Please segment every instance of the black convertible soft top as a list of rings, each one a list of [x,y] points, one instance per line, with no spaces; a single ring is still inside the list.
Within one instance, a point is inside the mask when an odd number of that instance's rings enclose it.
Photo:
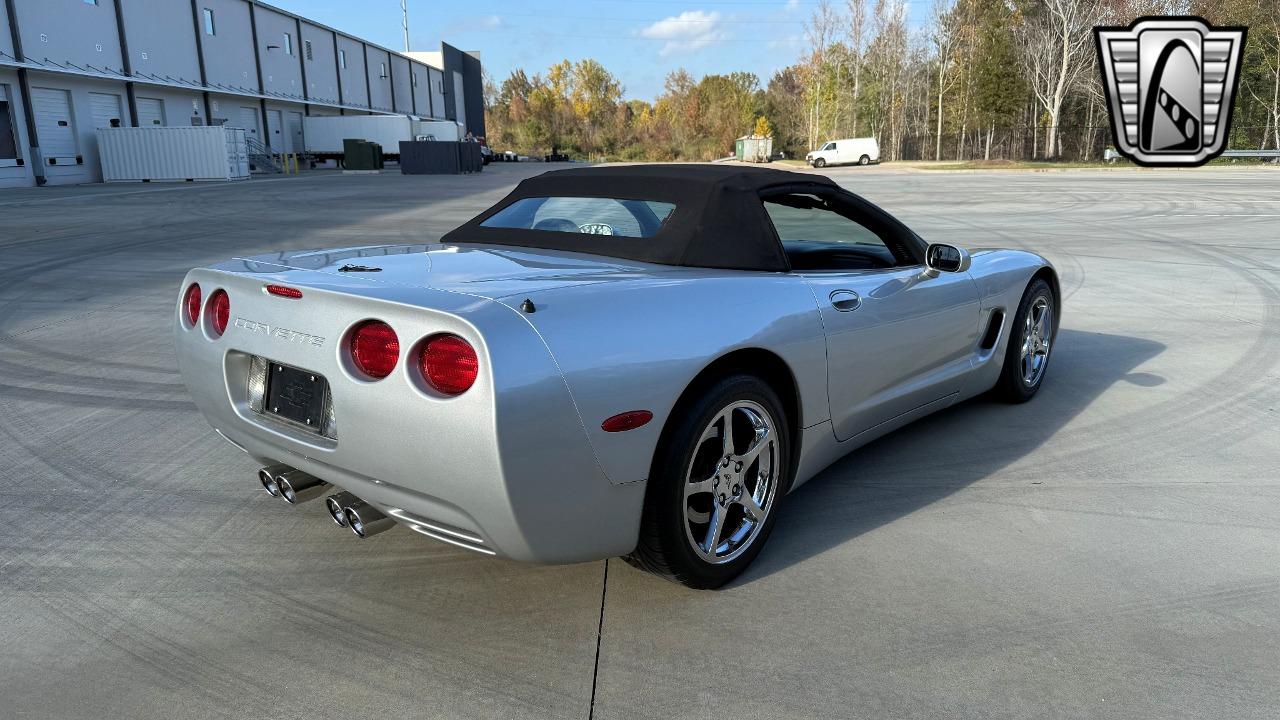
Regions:
[[[763,168],[702,164],[668,164],[566,169],[548,172],[521,182],[507,197],[476,217],[442,237],[441,242],[495,244],[590,253],[654,263],[698,267],[774,271],[791,269],[783,249],[760,201],[762,191],[808,192],[817,189],[836,189],[837,185],[826,177]],[[518,229],[482,226],[484,221],[523,198],[586,197],[643,200],[673,203],[677,208],[652,237],[643,238],[544,230]]]

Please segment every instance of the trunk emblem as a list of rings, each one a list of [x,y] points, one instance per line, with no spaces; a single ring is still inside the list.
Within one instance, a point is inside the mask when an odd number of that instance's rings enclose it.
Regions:
[[[262,334],[272,338],[291,343],[297,343],[317,347],[323,347],[326,338],[307,334],[285,328],[251,320],[241,317],[237,317],[234,322],[234,327],[256,334]]]

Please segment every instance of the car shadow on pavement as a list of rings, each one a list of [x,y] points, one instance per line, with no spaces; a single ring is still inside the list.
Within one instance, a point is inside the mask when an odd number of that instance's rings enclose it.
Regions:
[[[1030,402],[1014,406],[982,395],[913,423],[850,453],[785,498],[772,534],[762,554],[733,585],[746,585],[845,543],[940,500],[1006,468],[1052,440],[1055,434],[1111,387],[1120,382],[1144,389],[1163,384],[1163,377],[1133,370],[1165,350],[1161,343],[1139,338],[1061,329],[1044,387]]]

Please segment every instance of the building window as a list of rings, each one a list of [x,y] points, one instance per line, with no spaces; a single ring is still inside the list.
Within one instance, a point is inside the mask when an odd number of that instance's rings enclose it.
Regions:
[[[83,0],[84,4],[96,6],[98,5],[98,0]]]
[[[339,67],[344,70],[347,68],[345,50],[340,49],[338,52]]]
[[[418,85],[418,77],[416,71],[411,71],[411,85],[416,88]]]
[[[311,41],[304,41],[304,49],[305,59],[309,61],[313,61],[313,54],[312,45]]]
[[[284,54],[292,56],[293,54],[292,38],[290,33],[284,33],[283,40],[283,44]]]
[[[213,10],[205,7],[203,10],[204,30],[205,34],[213,37],[216,33],[215,29],[214,14]]]
[[[379,77],[384,79],[388,77],[385,63],[380,63],[380,73]]]

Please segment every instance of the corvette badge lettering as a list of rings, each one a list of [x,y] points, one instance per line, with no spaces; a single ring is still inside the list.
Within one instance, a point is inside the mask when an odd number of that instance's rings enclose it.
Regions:
[[[315,336],[281,327],[274,327],[268,324],[237,317],[234,322],[234,326],[252,333],[259,333],[288,342],[293,342],[316,347],[322,347],[325,341],[323,337]]]

